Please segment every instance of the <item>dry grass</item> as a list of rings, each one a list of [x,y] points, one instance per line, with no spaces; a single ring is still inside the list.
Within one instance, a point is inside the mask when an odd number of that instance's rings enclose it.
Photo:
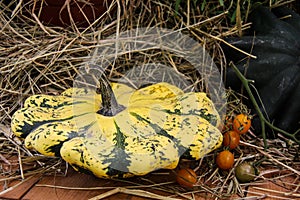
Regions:
[[[218,1],[210,1],[203,10],[180,7],[177,15],[172,1],[131,1],[113,1],[107,12],[88,28],[82,29],[75,26],[68,28],[63,28],[44,25],[35,18],[22,15],[27,9],[19,5],[13,12],[1,3],[0,20],[0,146],[1,173],[0,181],[8,186],[10,181],[27,178],[34,174],[49,173],[65,173],[67,169],[64,162],[57,158],[46,157],[25,149],[21,141],[13,136],[10,129],[10,121],[13,114],[17,109],[21,108],[25,99],[35,93],[58,94],[67,88],[72,87],[79,68],[86,61],[99,45],[99,41],[104,41],[108,36],[139,27],[149,27],[154,26],[179,30],[188,34],[206,48],[221,71],[225,69],[227,64],[220,45],[225,36],[239,35],[243,29],[247,29],[250,25],[245,22],[247,10],[242,12],[242,16],[237,16],[236,24],[230,22],[236,1],[224,1],[226,5],[233,6],[229,11],[220,6]],[[266,192],[260,185],[266,182],[275,182],[290,191],[290,193],[276,193],[276,199],[300,198],[299,188],[300,164],[298,150],[300,146],[283,137],[268,141],[270,149],[263,151],[263,140],[255,136],[255,129],[253,133],[242,136],[242,143],[235,151],[235,166],[242,161],[246,161],[256,163],[260,172],[255,181],[247,184],[239,184],[234,175],[233,170],[226,172],[218,170],[213,161],[217,151],[210,154],[196,162],[181,161],[180,166],[188,166],[195,169],[199,177],[198,186],[191,190],[184,189],[173,182],[152,182],[151,174],[144,177],[137,178],[135,182],[128,182],[127,188],[112,188],[111,193],[121,192],[159,199],[166,199],[166,197],[150,193],[147,189],[158,190],[168,193],[170,199],[180,198],[187,199],[210,195],[214,198],[225,198],[235,194],[242,198],[245,194],[248,186],[254,186],[262,192],[251,195],[260,199]],[[157,61],[178,71],[189,81],[194,88],[202,89],[201,82],[191,68],[185,63],[183,59],[169,52],[152,49],[142,52],[131,52],[119,55],[118,59],[107,68],[107,74],[112,81],[122,76],[126,70],[134,66]],[[234,94],[227,106],[229,112],[236,110],[248,110],[240,101],[243,97],[239,94]],[[291,176],[295,182],[287,183],[278,182],[283,176]],[[169,176],[169,173],[162,172],[162,176]],[[149,184],[140,184],[141,180]],[[277,1],[276,5],[285,1]],[[71,189],[85,189],[83,188],[67,188]],[[228,90],[228,95],[232,93]]]

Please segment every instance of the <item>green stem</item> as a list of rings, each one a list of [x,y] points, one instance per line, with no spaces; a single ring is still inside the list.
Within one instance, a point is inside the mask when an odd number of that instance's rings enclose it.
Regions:
[[[255,109],[256,110],[261,122],[262,133],[264,144],[265,150],[267,147],[267,143],[265,129],[265,118],[260,110],[260,108],[255,99],[249,86],[249,82],[251,82],[243,76],[243,75],[233,63],[231,63],[233,68],[233,69],[238,77],[241,81],[248,94],[251,101],[252,102]]]
[[[112,89],[109,81],[106,77],[104,72],[100,78],[100,79],[99,93],[101,94],[102,104],[101,109],[97,111],[97,113],[106,116],[114,116],[118,113],[125,109],[125,107],[119,104],[117,101]]]
[[[262,133],[264,144],[265,151],[267,148],[267,143],[265,129],[265,124],[267,125],[274,130],[275,130],[283,134],[292,139],[297,143],[300,144],[300,142],[295,136],[295,134],[291,134],[275,126],[267,120],[261,111],[259,106],[249,86],[249,82],[250,82],[239,70],[232,62],[231,65],[231,66],[235,72],[238,78],[239,78],[248,94],[251,101],[259,117],[261,124]]]

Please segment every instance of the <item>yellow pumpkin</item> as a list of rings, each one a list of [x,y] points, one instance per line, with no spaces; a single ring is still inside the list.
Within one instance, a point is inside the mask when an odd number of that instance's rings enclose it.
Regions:
[[[107,96],[86,88],[70,88],[58,96],[42,95],[33,95],[26,100],[23,108],[19,110],[13,115],[11,127],[15,135],[24,138],[26,147],[36,150],[42,154],[50,156],[60,156],[77,170],[90,172],[100,178],[125,177],[136,175],[144,175],[158,169],[172,169],[176,167],[180,158],[184,158],[196,160],[220,146],[222,141],[222,135],[218,129],[220,118],[213,104],[204,92],[185,92],[173,85],[163,82],[145,87],[137,90],[120,83],[111,83],[110,89],[112,94]]]

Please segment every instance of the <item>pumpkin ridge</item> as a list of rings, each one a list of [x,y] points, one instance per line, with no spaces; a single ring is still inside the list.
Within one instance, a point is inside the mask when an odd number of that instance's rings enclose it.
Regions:
[[[173,143],[177,146],[178,150],[178,152],[180,155],[184,153],[188,148],[183,146],[179,140],[175,137],[171,135],[165,130],[159,126],[155,124],[136,113],[132,112],[130,112],[131,115],[135,117],[139,120],[147,122],[150,126],[157,134],[168,138],[169,139],[173,141]]]
[[[69,138],[69,139],[62,141],[61,141],[57,144],[46,148],[45,151],[48,152],[54,152],[54,156],[59,157],[61,157],[60,150],[64,143],[65,142],[69,141],[69,140],[73,138]]]
[[[200,108],[202,109],[195,109],[191,110],[187,113],[183,113],[179,110],[181,109],[176,109],[173,111],[169,109],[162,109],[161,111],[165,112],[169,114],[185,116],[194,115],[194,116],[198,116],[206,120],[213,125],[216,126],[217,122],[217,118],[216,115],[209,113],[206,114],[207,111],[208,113],[208,109],[204,108]]]
[[[173,136],[167,133],[167,131],[166,131],[162,128],[159,126],[155,124],[154,124],[148,120],[136,113],[132,112],[130,112],[131,115],[135,117],[139,120],[147,122],[150,126],[150,127],[154,129],[155,132],[159,135],[165,136],[166,137],[172,140],[176,140],[177,139]]]
[[[199,109],[196,109],[190,110],[188,114],[184,114],[187,115],[193,115],[198,116],[206,120],[211,124],[215,126],[217,125],[217,119],[216,115],[209,113],[207,112],[209,112],[207,108],[203,108]]]
[[[23,124],[20,124],[15,117],[13,117],[12,122],[12,127],[14,127],[15,128],[14,133],[15,134],[19,137],[23,138],[24,140],[28,135],[29,133],[35,130],[39,127],[45,124],[56,123],[54,122],[62,121],[66,121],[74,119],[78,117],[82,117],[82,116],[90,114],[91,113],[83,113],[79,115],[71,116],[67,118],[62,119],[44,120],[40,120],[42,121],[35,120],[34,115],[31,115],[32,118],[30,118],[26,112],[27,110],[27,108],[25,108],[20,111],[22,112],[18,112],[14,115],[19,114],[21,114],[27,119],[23,121]],[[29,123],[27,122],[31,122],[32,124],[32,125]]]
[[[64,106],[73,105],[79,104],[86,103],[86,100],[75,101],[72,99],[69,101],[64,101],[63,103],[59,103],[61,101],[60,100],[62,99],[57,99],[57,100],[49,95],[34,95],[36,96],[32,96],[32,99],[28,99],[25,103],[24,109],[25,108],[32,107],[33,104],[35,107],[50,108],[56,109]],[[56,102],[59,104],[56,105],[52,105],[51,104],[51,102],[49,102],[52,97],[53,102]],[[43,98],[42,102],[37,102],[37,100],[35,100],[40,98]],[[69,96],[68,98],[70,98]],[[50,103],[47,103],[48,102]]]
[[[81,103],[86,103],[92,100],[94,100],[93,101],[98,99],[96,95],[97,94],[90,94],[86,92],[87,93],[83,93],[87,96],[76,96],[76,94],[72,94],[75,96],[63,96],[63,94],[60,95],[62,96],[54,96],[43,94],[39,94],[31,96],[26,99],[24,103],[24,108],[33,107],[37,107],[54,108],[58,108],[63,106],[80,104]],[[81,90],[78,88],[74,88],[74,90]],[[86,98],[90,96],[93,98]]]
[[[41,153],[45,155],[52,156],[61,156],[59,152],[61,147],[65,142],[70,140],[79,136],[77,131],[75,131],[71,123],[69,122],[57,122],[55,123],[45,124],[32,131],[25,139],[25,146],[30,149],[34,148],[36,150]]]

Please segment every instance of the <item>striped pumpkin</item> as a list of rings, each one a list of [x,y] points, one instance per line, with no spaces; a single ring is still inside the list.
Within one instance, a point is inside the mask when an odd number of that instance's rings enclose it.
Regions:
[[[77,170],[91,173],[100,178],[127,177],[138,175],[144,175],[158,169],[172,169],[176,167],[180,158],[197,160],[221,145],[222,135],[218,129],[220,118],[213,104],[205,93],[197,92],[185,93],[180,89],[170,84],[162,82],[136,90],[123,84],[112,82],[110,88],[113,93],[111,101],[115,99],[119,108],[114,112],[107,112],[108,107],[105,103],[103,94],[84,88],[70,88],[58,96],[42,95],[33,95],[26,100],[23,108],[19,110],[13,115],[11,127],[15,135],[24,139],[25,146],[30,149],[34,149],[44,155],[61,157]]]

